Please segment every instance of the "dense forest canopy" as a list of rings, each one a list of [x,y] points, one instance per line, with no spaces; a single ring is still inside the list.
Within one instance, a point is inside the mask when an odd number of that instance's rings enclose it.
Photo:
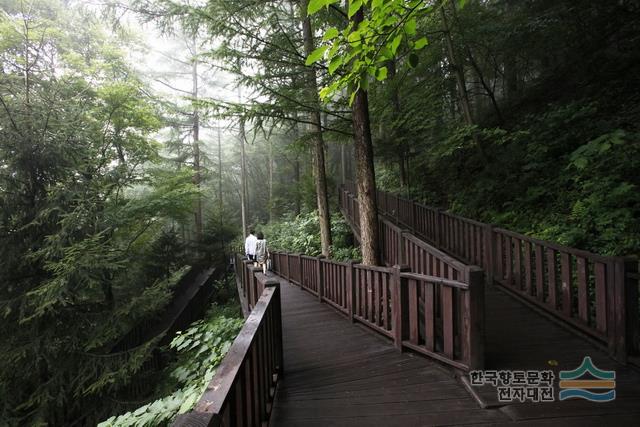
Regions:
[[[0,361],[0,418],[10,424],[91,424],[167,394],[167,387],[131,394],[131,385],[149,378],[145,363],[156,350],[159,337],[120,352],[111,351],[137,324],[158,318],[174,297],[176,284],[190,264],[224,264],[233,242],[253,227],[263,228],[274,247],[342,258],[359,257],[367,264],[377,264],[375,187],[516,231],[607,255],[640,254],[640,50],[640,3],[636,0],[596,2],[583,0],[352,1],[310,0],[132,0],[110,1],[50,0],[0,0]],[[358,254],[338,213],[334,188],[347,180],[357,183],[362,211],[363,242]],[[238,324],[212,320],[213,332],[230,339]],[[163,405],[167,418],[190,405]]]

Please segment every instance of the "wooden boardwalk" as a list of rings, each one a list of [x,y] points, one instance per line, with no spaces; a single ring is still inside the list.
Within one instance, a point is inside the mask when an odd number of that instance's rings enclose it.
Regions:
[[[483,411],[449,370],[422,356],[398,352],[389,341],[367,330],[363,326],[352,324],[343,316],[305,291],[282,280],[281,285],[284,346],[284,377],[278,386],[271,421],[272,426],[401,426],[506,423],[510,418],[496,409]]]
[[[515,403],[502,406],[501,411],[515,421],[532,421],[545,419],[547,423],[555,419],[562,424],[570,422],[576,425],[603,425],[605,420],[607,424],[618,425],[640,425],[640,372],[633,368],[619,364],[613,360],[601,349],[582,337],[550,320],[517,299],[509,295],[496,286],[487,288],[486,299],[486,332],[485,353],[486,369],[499,370],[553,370],[556,376],[556,385],[559,370],[572,370],[579,366],[584,356],[590,356],[596,366],[602,370],[616,370],[616,401],[604,403],[595,403],[583,400],[558,401],[549,403]],[[485,387],[479,393],[485,403],[498,406],[497,391],[491,387]],[[558,395],[557,387],[554,394]]]
[[[585,355],[590,355],[599,368],[617,370],[618,397],[615,402],[599,404],[579,400],[549,403],[510,404],[483,409],[457,378],[454,371],[424,357],[410,353],[399,353],[389,341],[360,325],[352,323],[327,305],[319,303],[316,297],[281,279],[285,375],[278,387],[271,420],[272,426],[421,426],[444,425],[552,425],[598,426],[606,424],[640,425],[640,375],[636,371],[617,364],[586,341],[565,330],[506,294],[491,288],[487,292],[487,369],[574,369]],[[495,389],[485,388],[478,393],[488,405],[497,403]],[[559,366],[549,367],[548,360],[556,360]]]
[[[199,422],[175,425],[230,425],[317,426],[426,426],[445,425],[640,426],[640,369],[637,364],[623,365],[626,360],[637,363],[638,297],[638,261],[625,258],[605,257],[524,236],[385,194],[382,207],[396,217],[379,216],[382,258],[387,267],[369,266],[286,252],[272,252],[274,274],[264,275],[248,261],[235,257],[238,288],[248,321],[194,411],[182,418]],[[603,404],[575,398],[560,401],[560,372],[578,372],[562,385],[579,393],[587,389],[604,394],[615,387],[615,398]],[[345,189],[340,196],[341,209],[357,238],[359,215],[357,199]],[[494,385],[472,386],[470,379],[478,376],[477,368],[482,375],[501,375]],[[514,374],[522,379],[499,389],[505,379]],[[499,392],[512,392],[511,401],[499,401]],[[544,386],[546,403],[533,402]],[[536,379],[541,371],[550,378],[542,385]],[[588,356],[593,364],[585,373],[582,366]],[[615,370],[615,376],[597,373]]]

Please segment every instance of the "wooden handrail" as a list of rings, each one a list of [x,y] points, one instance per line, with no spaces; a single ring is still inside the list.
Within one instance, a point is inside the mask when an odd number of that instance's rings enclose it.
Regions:
[[[438,269],[444,277],[411,272],[408,266],[383,267],[358,264],[353,261],[339,262],[319,257],[302,256],[274,251],[274,272],[284,274],[283,267],[291,265],[291,259],[304,259],[299,283],[292,282],[349,318],[394,341],[399,351],[408,348],[463,370],[482,368],[483,360],[484,294],[482,269],[455,261],[460,270],[457,279],[449,279],[450,269]],[[434,315],[431,323],[425,324],[427,317],[418,314],[418,305],[425,314],[431,311]],[[430,339],[447,346],[425,346]],[[437,299],[427,298],[426,289],[432,289]],[[434,331],[432,335],[424,335],[429,331]],[[425,326],[416,329],[417,324]],[[419,340],[417,334],[424,334]],[[437,311],[439,318],[434,317]]]
[[[275,392],[275,383],[282,377],[283,369],[282,330],[280,293],[279,282],[261,275],[257,278],[265,288],[243,327],[219,366],[214,377],[192,411],[177,417],[172,425],[177,427],[194,426],[232,426],[237,425],[260,426],[269,419],[271,405]]]
[[[428,275],[418,274],[410,272],[401,273],[400,277],[403,278],[414,280],[422,282],[436,284],[454,288],[465,289],[465,290],[469,289],[469,284],[454,280],[450,280]]]
[[[640,324],[638,260],[634,258],[605,256],[527,236],[421,204],[378,190],[378,208],[383,218],[380,223],[397,237],[397,242],[389,236],[384,236],[383,253],[390,257],[389,263],[408,263],[402,241],[421,242],[429,247],[428,242],[468,265],[479,265],[484,269],[487,283],[496,283],[508,292],[523,299],[550,314],[561,323],[572,326],[608,348],[610,354],[624,364],[628,355],[640,355]],[[349,191],[352,185],[342,187],[340,200],[343,213],[358,229],[354,214],[357,209],[357,200]],[[437,255],[440,261],[449,262],[459,276],[462,270],[441,255]],[[406,226],[415,237],[406,234],[399,225]],[[353,206],[344,206],[348,200]],[[460,277],[451,277],[457,281]]]

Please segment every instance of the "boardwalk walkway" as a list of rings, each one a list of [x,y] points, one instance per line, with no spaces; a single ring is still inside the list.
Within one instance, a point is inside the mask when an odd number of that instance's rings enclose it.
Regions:
[[[281,278],[285,376],[278,386],[271,421],[272,426],[419,426],[442,425],[573,425],[577,426],[636,425],[640,424],[640,375],[636,371],[617,364],[600,351],[502,292],[492,289],[488,290],[487,369],[549,369],[548,360],[558,360],[558,366],[552,369],[573,369],[579,364],[583,355],[590,355],[598,367],[605,369],[617,369],[618,398],[615,402],[600,404],[577,400],[551,403],[510,404],[505,406],[483,409],[448,368],[419,355],[398,352],[391,343],[361,325],[353,324],[326,304],[320,304],[316,297]],[[496,403],[496,390],[484,389],[480,393],[488,404]]]
[[[285,376],[278,386],[271,421],[272,426],[400,426],[505,423],[510,419],[498,410],[482,410],[449,370],[426,358],[408,353],[399,353],[391,343],[360,326],[351,323],[326,304],[320,304],[315,297],[282,279],[281,285]]]
[[[640,374],[636,369],[616,363],[601,349],[583,338],[551,321],[519,300],[505,293],[496,286],[489,286],[486,295],[486,314],[485,369],[502,370],[553,370],[557,379],[560,370],[572,370],[579,366],[584,356],[590,356],[597,368],[616,371],[616,400],[608,403],[595,403],[583,400],[558,401],[551,403],[517,403],[503,406],[501,410],[515,420],[525,420],[560,417],[581,424],[588,421],[602,425],[603,419],[599,416],[606,416],[607,423],[612,422],[616,425],[640,425]],[[491,387],[486,387],[479,392],[483,401],[490,405],[499,405],[497,398],[497,390]],[[558,391],[557,387],[554,393],[557,397]]]
[[[484,224],[436,211],[437,222],[415,204],[394,219],[380,215],[381,254],[387,267],[366,265],[284,252],[272,252],[274,274],[266,275],[238,255],[235,262],[239,293],[248,317],[244,328],[193,412],[185,415],[177,425],[263,425],[268,420],[271,426],[426,426],[445,425],[640,426],[640,371],[637,364],[623,365],[626,360],[636,363],[637,261],[606,257],[535,240]],[[497,385],[471,386],[470,378],[479,371],[523,375],[510,400],[499,402]],[[615,399],[604,404],[578,399],[560,400],[560,371],[579,371],[565,387],[601,391],[615,387]],[[546,403],[534,403],[536,388],[527,383],[542,371],[552,371],[553,394]],[[359,214],[356,198],[345,190],[341,197],[341,208],[357,239]],[[440,224],[434,241],[428,239],[428,232],[418,233],[426,225]],[[596,368],[585,373],[578,368],[588,356]],[[408,201],[390,203],[386,194],[384,204],[399,209]],[[615,383],[597,370],[615,371]],[[591,382],[593,373],[609,381]],[[405,230],[395,223],[413,224]]]

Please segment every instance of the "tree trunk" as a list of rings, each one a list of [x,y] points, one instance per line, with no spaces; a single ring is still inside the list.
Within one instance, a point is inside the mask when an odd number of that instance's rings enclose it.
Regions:
[[[317,205],[320,227],[321,246],[322,254],[327,257],[330,255],[331,237],[331,230],[329,208],[328,203],[327,184],[325,164],[325,153],[321,121],[319,96],[318,95],[317,78],[315,70],[313,66],[305,67],[305,84],[309,105],[314,109],[309,113],[310,129],[312,133],[313,153],[313,160],[312,162],[316,193]],[[300,11],[302,20],[304,47],[306,56],[310,55],[314,50],[314,45],[313,34],[310,19],[307,15],[308,0],[300,0]]]
[[[240,182],[241,190],[240,188],[241,204],[241,217],[243,237],[248,236],[247,217],[247,205],[248,201],[247,188],[246,155],[245,148],[245,126],[244,117],[240,115],[239,124],[239,141],[241,149],[241,171]],[[237,88],[238,92],[238,102],[242,104],[242,92],[241,87],[239,84]],[[238,58],[237,65],[241,75],[241,64]]]
[[[223,218],[223,188],[222,165],[221,133],[220,124],[218,123],[217,131],[218,159],[218,176],[219,180],[218,185],[218,196],[219,210],[218,214],[219,220],[220,234],[224,237],[223,227],[224,229]],[[226,252],[225,248],[226,244],[223,237],[220,242],[221,246],[221,253],[224,255]]]
[[[389,74],[390,96],[393,114],[393,122],[395,125],[392,131],[392,141],[397,142],[404,134],[397,124],[400,123],[401,107],[399,93],[397,84],[394,80],[396,73],[396,60],[389,60],[387,66]],[[403,142],[398,145],[399,184],[403,190],[406,186],[407,180],[405,164],[406,150],[405,143]]]
[[[373,157],[373,150],[371,134],[367,91],[360,89],[356,93],[352,108],[352,118],[354,133],[354,144],[356,168],[356,176],[358,195],[360,222],[360,226],[362,261],[363,265],[379,265],[380,261],[379,254],[379,240],[378,217],[376,201],[375,175]],[[356,25],[363,20],[363,10],[362,8],[351,18]]]
[[[274,218],[273,188],[274,163],[273,152],[273,144],[271,138],[268,141],[268,204],[269,222],[273,222]]]
[[[340,144],[341,167],[341,183],[345,185],[346,179],[346,148],[344,143]]]
[[[222,160],[221,137],[221,131],[219,125],[217,131],[218,159],[218,198],[220,215],[222,216],[223,204],[223,188],[222,165]]]
[[[199,113],[197,105],[194,105],[193,114],[193,149],[194,163],[193,167],[194,171],[193,182],[200,191],[201,183],[201,168],[200,161],[199,138],[200,123],[199,122]],[[194,215],[196,234],[196,241],[202,242],[203,226],[202,200],[200,194],[198,194],[194,204]],[[192,68],[192,81],[193,85],[192,96],[196,102],[198,98],[198,64],[195,40],[194,41],[194,54]]]
[[[246,164],[245,141],[245,127],[244,118],[240,118],[239,127],[239,141],[241,148],[241,173],[240,182],[241,190],[240,188],[241,204],[241,215],[243,236],[248,236],[247,229],[247,193],[246,189],[247,185]]]
[[[494,91],[484,77],[482,70],[476,60],[470,47],[467,43],[464,43],[464,48],[470,63],[486,93],[490,99],[500,125],[504,122],[501,110],[497,102]],[[459,30],[462,30],[456,10],[452,2],[451,5],[452,15]]]
[[[459,101],[465,124],[469,126],[474,126],[474,121],[471,112],[470,103],[462,64],[458,62],[456,57],[449,25],[445,11],[443,7],[440,7],[440,13],[443,21],[445,40],[451,68],[454,72],[456,79]],[[472,132],[472,137],[482,159],[486,165],[486,156],[480,140],[476,132]]]

